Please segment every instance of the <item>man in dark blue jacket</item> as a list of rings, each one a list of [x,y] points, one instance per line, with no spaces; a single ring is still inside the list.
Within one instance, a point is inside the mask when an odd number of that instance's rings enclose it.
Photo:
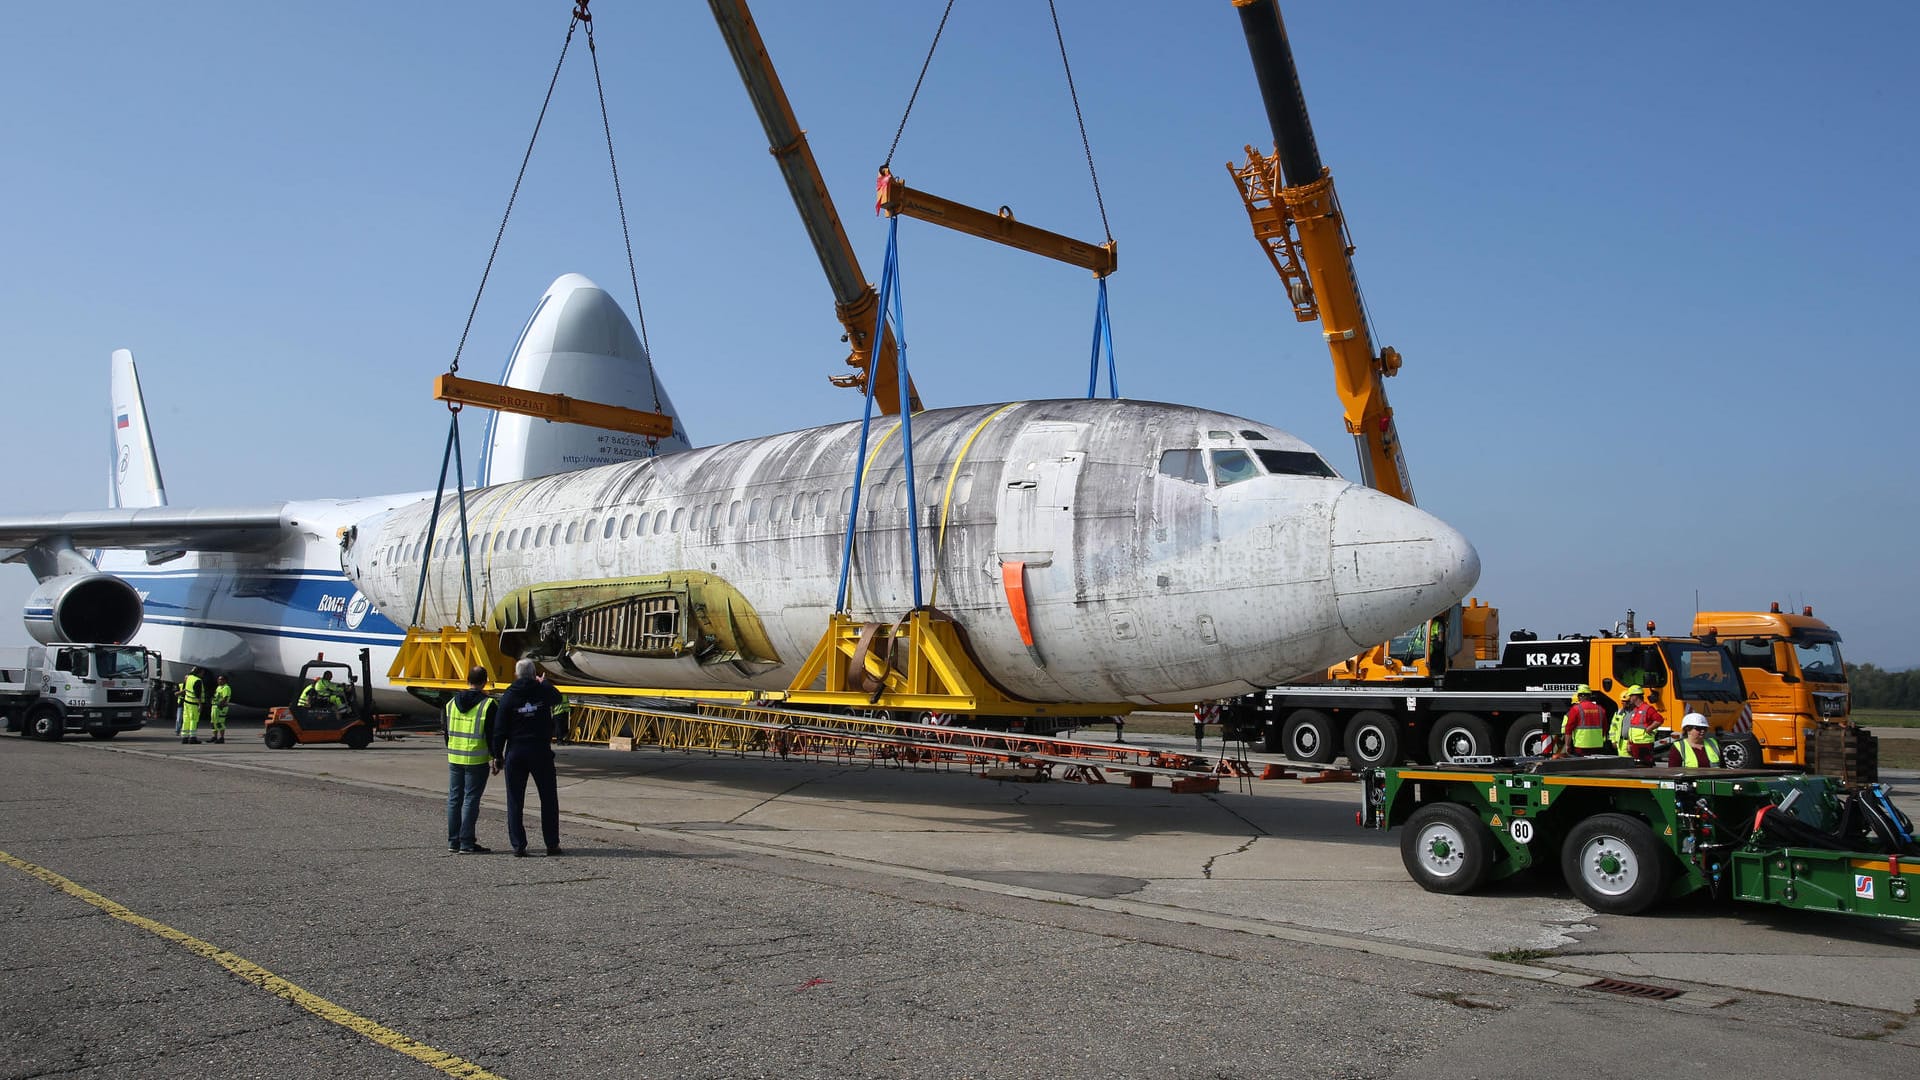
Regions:
[[[554,688],[536,677],[537,668],[533,660],[521,659],[515,667],[515,680],[500,697],[492,743],[495,759],[504,759],[507,794],[508,835],[515,857],[527,856],[527,838],[522,817],[527,778],[532,777],[539,795],[542,834],[548,856],[561,856],[555,759],[551,745],[555,737],[554,710],[565,706],[562,696]]]

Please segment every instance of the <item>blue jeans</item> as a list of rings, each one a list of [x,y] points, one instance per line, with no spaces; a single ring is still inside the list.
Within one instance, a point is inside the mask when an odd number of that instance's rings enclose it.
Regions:
[[[476,846],[476,825],[482,796],[488,781],[489,764],[463,765],[450,763],[447,814],[448,841],[450,847],[466,850]]]
[[[520,747],[510,743],[505,756],[508,837],[514,850],[524,850],[527,845],[523,814],[527,780],[531,775],[539,796],[541,827],[544,844],[549,849],[559,848],[559,827],[555,755],[549,747],[543,745]]]

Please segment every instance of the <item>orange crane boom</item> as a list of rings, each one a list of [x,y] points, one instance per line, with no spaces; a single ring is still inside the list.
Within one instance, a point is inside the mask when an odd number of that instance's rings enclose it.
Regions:
[[[1320,162],[1286,31],[1275,0],[1232,0],[1239,12],[1277,148],[1274,158],[1266,158],[1249,146],[1246,166],[1227,165],[1241,191],[1257,237],[1286,284],[1298,321],[1319,320],[1334,363],[1337,390],[1343,405],[1347,430],[1354,436],[1364,484],[1413,504],[1415,496],[1383,380],[1397,373],[1402,362],[1396,349],[1375,347],[1351,259],[1353,250],[1330,173]]]
[[[832,289],[850,351],[845,363],[856,373],[829,377],[837,385],[865,390],[869,377],[874,381],[874,400],[886,414],[898,413],[900,396],[892,330],[883,328],[877,350],[872,342],[878,303],[876,289],[864,277],[813,154],[781,84],[745,0],[710,0],[710,7],[764,129],[773,154]],[[924,407],[910,379],[908,389],[911,411]]]

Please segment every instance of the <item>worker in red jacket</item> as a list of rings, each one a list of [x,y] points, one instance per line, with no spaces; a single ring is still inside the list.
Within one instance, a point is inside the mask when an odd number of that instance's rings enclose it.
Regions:
[[[1582,684],[1578,688],[1563,724],[1564,750],[1574,756],[1591,756],[1609,753],[1606,745],[1608,716],[1604,708],[1595,700],[1596,696],[1590,686]]]

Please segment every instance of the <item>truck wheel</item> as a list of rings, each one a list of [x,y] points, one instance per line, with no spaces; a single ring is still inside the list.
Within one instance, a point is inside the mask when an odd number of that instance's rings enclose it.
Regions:
[[[1565,880],[1578,899],[1597,911],[1610,914],[1636,914],[1652,906],[1665,892],[1667,873],[1665,854],[1651,827],[1639,819],[1618,813],[1605,813],[1583,820],[1570,831],[1562,848],[1561,862]]]
[[[1397,764],[1401,759],[1399,728],[1394,718],[1385,713],[1369,710],[1356,713],[1349,722],[1345,742],[1345,753],[1351,765],[1356,768],[1381,767]]]
[[[266,727],[263,737],[266,748],[279,750],[291,748],[295,740],[292,732],[285,724],[276,724]]]
[[[1490,725],[1481,717],[1467,713],[1455,712],[1442,715],[1434,725],[1428,742],[1433,761],[1437,764],[1456,759],[1479,756],[1491,756],[1494,752],[1494,744]]]
[[[1763,751],[1758,741],[1750,735],[1732,736],[1720,742],[1723,763],[1727,768],[1741,769],[1759,767],[1764,763]]]
[[[357,750],[367,748],[373,740],[371,729],[366,724],[359,724],[348,729],[343,736],[343,741],[349,748]]]
[[[1487,827],[1473,811],[1459,804],[1443,802],[1428,804],[1415,811],[1403,828],[1400,846],[1403,862],[1410,876],[1425,890],[1445,894],[1463,894],[1476,888],[1484,881],[1491,864],[1493,839]]]
[[[88,732],[89,736],[96,740],[109,740],[114,738],[119,734],[118,730],[112,729],[93,729]]]
[[[1282,753],[1290,759],[1315,764],[1331,763],[1336,751],[1333,723],[1330,717],[1316,710],[1299,710],[1287,722],[1284,729]]]
[[[25,731],[34,738],[56,742],[64,737],[65,722],[63,713],[57,706],[43,702],[30,709],[27,713]]]
[[[1517,720],[1510,727],[1505,738],[1504,749],[1506,755],[1512,757],[1535,757],[1547,755],[1551,750],[1553,733],[1546,720],[1537,716],[1530,719]]]

